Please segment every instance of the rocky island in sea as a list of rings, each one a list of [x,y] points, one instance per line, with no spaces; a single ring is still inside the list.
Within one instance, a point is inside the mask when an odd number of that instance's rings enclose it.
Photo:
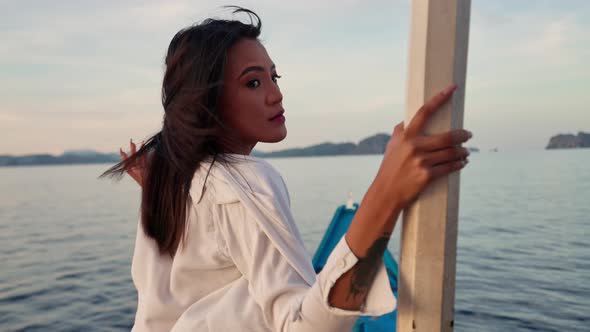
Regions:
[[[570,134],[559,134],[551,137],[546,149],[560,149],[583,148],[590,148],[590,133],[580,132],[576,135]]]

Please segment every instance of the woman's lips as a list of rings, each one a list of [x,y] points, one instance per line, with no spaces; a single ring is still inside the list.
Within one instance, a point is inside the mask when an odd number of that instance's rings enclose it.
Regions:
[[[271,121],[276,121],[281,119],[281,117],[284,121],[284,115],[283,117],[284,111],[281,111],[278,113],[273,117],[268,120]]]

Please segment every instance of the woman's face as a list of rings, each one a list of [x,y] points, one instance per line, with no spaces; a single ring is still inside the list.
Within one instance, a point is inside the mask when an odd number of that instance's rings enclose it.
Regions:
[[[221,119],[231,131],[223,133],[222,142],[225,152],[245,154],[249,154],[258,142],[274,143],[283,140],[287,134],[284,117],[276,115],[284,111],[282,104],[283,97],[277,83],[278,77],[275,66],[263,46],[259,41],[251,39],[242,39],[228,50],[228,62],[225,67],[223,92],[220,107]]]

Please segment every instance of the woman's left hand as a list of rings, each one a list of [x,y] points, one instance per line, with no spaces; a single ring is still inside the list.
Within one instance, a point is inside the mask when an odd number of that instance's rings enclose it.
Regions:
[[[146,167],[146,163],[145,158],[139,158],[129,169],[128,167],[127,172],[141,187],[143,183],[143,171]],[[123,161],[135,154],[137,150],[134,142],[130,139],[130,151],[129,155],[120,148],[120,154]],[[141,149],[144,145],[143,141],[140,147]]]

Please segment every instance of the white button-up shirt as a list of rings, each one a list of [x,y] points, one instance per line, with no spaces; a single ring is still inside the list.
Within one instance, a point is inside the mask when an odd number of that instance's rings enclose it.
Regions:
[[[351,251],[344,237],[339,241],[321,272],[316,275],[290,210],[290,197],[281,175],[265,160],[250,156],[227,154],[238,159],[228,166],[206,159],[194,175],[190,193],[192,200],[189,211],[185,238],[172,259],[169,255],[160,255],[155,241],[147,237],[138,223],[132,266],[132,277],[138,293],[138,302],[133,331],[314,331],[350,331],[359,315],[379,316],[393,311],[397,304],[390,286],[386,270],[382,262],[361,311],[344,310],[329,305],[328,296],[331,288],[339,277],[355,265],[358,259]],[[212,168],[203,191],[203,185],[208,169]]]

